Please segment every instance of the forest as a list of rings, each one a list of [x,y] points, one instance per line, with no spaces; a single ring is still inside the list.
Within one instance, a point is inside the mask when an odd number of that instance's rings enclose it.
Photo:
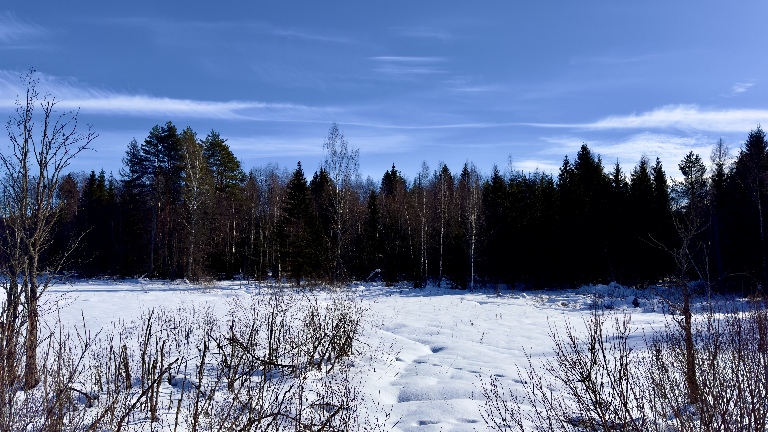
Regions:
[[[618,161],[610,168],[584,143],[572,159],[566,155],[558,174],[494,169],[487,175],[469,161],[455,172],[441,162],[434,171],[425,163],[412,179],[393,166],[378,181],[360,176],[360,151],[351,147],[336,123],[331,126],[322,146],[326,158],[309,177],[300,161],[292,171],[273,164],[245,171],[225,139],[214,130],[201,139],[190,127],[180,131],[171,121],[151,128],[145,140],[129,142],[118,174],[66,173],[72,159],[92,145],[97,133],[78,128],[77,111],[57,111],[57,99],[38,94],[33,70],[28,76],[26,96],[7,123],[8,150],[1,152],[0,261],[4,298],[0,306],[0,387],[6,389],[0,408],[2,430],[122,430],[149,424],[194,430],[385,430],[391,411],[380,409],[382,378],[402,411],[392,428],[413,413],[412,426],[441,423],[421,417],[425,401],[454,411],[443,395],[467,402],[490,430],[526,430],[529,423],[543,430],[719,430],[739,424],[744,430],[766,430],[765,375],[750,373],[766,365],[766,309],[761,290],[767,279],[763,208],[768,177],[768,141],[759,124],[732,155],[722,139],[713,145],[708,161],[691,151],[677,165],[681,177],[668,176],[660,160],[643,156],[627,175]],[[436,388],[414,376],[430,376],[440,385],[458,357],[470,354],[452,373],[479,382],[484,408],[474,404],[475,384]],[[554,345],[553,355],[536,364],[530,351],[518,349],[522,334],[535,345],[548,335]],[[618,282],[569,292],[501,295],[502,288],[555,288]],[[520,380],[473,371],[481,356],[494,367],[514,366]],[[585,328],[577,331],[566,321],[561,331],[549,320],[554,310],[583,317]],[[308,290],[289,287],[342,285],[352,280],[369,282],[343,290]],[[700,287],[748,296],[698,296]],[[466,410],[450,418],[469,424],[480,423]],[[501,308],[521,331],[505,332]],[[458,292],[442,288],[495,288],[498,292]],[[366,325],[379,326],[377,343],[362,331]],[[66,287],[55,287],[70,276],[88,279]],[[410,337],[413,342],[401,358],[399,344]],[[383,314],[369,323],[363,317],[370,311]],[[405,285],[427,288],[403,295]],[[422,313],[427,300],[435,313]]]
[[[750,291],[766,283],[765,207],[768,202],[768,142],[760,125],[750,132],[734,156],[722,140],[714,145],[708,161],[692,151],[677,163],[683,178],[671,179],[660,160],[643,156],[627,174],[617,162],[610,168],[584,143],[572,159],[566,155],[556,176],[541,172],[501,171],[497,166],[487,175],[470,162],[454,170],[440,162],[433,171],[424,161],[421,171],[409,178],[394,165],[377,180],[360,178],[358,150],[352,148],[337,125],[333,123],[324,142],[324,163],[311,174],[299,163],[292,169],[271,164],[245,171],[223,137],[213,130],[202,139],[190,128],[180,130],[169,122],[152,127],[144,141],[129,142],[118,177],[102,172],[70,173],[61,179],[56,195],[61,208],[50,247],[43,258],[58,259],[67,254],[63,269],[83,277],[103,276],[199,279],[245,277],[260,280],[268,278],[332,283],[373,278],[391,282],[410,281],[417,287],[429,282],[463,288],[492,284],[520,288],[566,287],[579,284],[616,282],[636,286],[663,283],[671,276],[705,281],[716,289]]]

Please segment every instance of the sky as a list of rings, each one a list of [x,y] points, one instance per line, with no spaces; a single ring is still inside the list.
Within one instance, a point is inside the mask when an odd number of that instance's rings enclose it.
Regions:
[[[394,164],[406,177],[415,178],[425,161],[432,171],[442,162],[456,173],[469,161],[488,174],[495,164],[501,170],[557,172],[565,155],[572,158],[584,142],[610,167],[618,160],[627,174],[642,156],[661,159],[668,173],[679,176],[676,166],[684,154],[692,150],[708,160],[712,145],[722,138],[735,156],[750,130],[768,123],[768,61],[765,31],[768,3],[762,0],[731,2],[702,0],[696,1],[455,1],[321,2],[141,1],[13,2],[0,8],[0,117],[7,119],[22,88],[19,77],[34,67],[42,90],[57,98],[60,109],[79,108],[81,127],[87,123],[99,134],[91,150],[76,157],[70,168],[74,171],[104,170],[118,174],[127,145],[134,138],[141,142],[153,126],[171,121],[180,129],[189,126],[202,138],[214,129],[226,140],[246,170],[274,162],[291,169],[300,160],[306,171],[313,172],[323,160],[323,141],[335,122],[352,148],[360,149],[360,172],[377,180]]]

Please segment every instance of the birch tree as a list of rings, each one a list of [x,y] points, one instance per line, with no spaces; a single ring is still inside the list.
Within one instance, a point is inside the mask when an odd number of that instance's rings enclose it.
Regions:
[[[205,244],[202,227],[205,220],[208,205],[212,195],[213,184],[210,170],[203,154],[203,149],[195,133],[188,127],[181,133],[180,138],[183,151],[184,173],[184,201],[185,217],[184,221],[188,235],[186,237],[187,245],[186,276],[194,280],[198,280],[202,273],[202,261],[204,254],[203,248]]]
[[[39,94],[37,87],[39,81],[33,69],[22,78],[25,93],[17,99],[15,114],[5,123],[9,141],[0,150],[0,168],[4,171],[2,188],[5,247],[8,263],[5,280],[6,301],[3,322],[5,337],[19,335],[19,314],[23,309],[25,322],[23,389],[30,390],[39,384],[37,357],[39,314],[39,300],[55,279],[60,262],[43,262],[41,258],[51,243],[56,219],[60,212],[60,206],[56,196],[63,173],[75,156],[88,148],[97,136],[88,125],[85,133],[78,130],[78,111],[57,111],[58,101],[55,97]],[[12,361],[2,366],[15,368],[19,366]],[[5,339],[5,345],[16,345],[15,341]]]
[[[359,149],[350,149],[348,143],[343,134],[339,129],[335,122],[330,129],[323,146],[326,155],[322,166],[328,174],[333,183],[334,191],[333,199],[335,216],[334,221],[335,226],[333,239],[334,245],[333,256],[334,278],[338,280],[344,277],[345,269],[342,257],[342,251],[348,245],[349,202],[354,194],[354,185],[359,179]]]
[[[450,223],[450,213],[452,210],[454,190],[454,179],[449,169],[442,161],[434,175],[435,191],[435,204],[437,216],[436,219],[438,234],[438,286],[441,286],[444,275],[444,263],[445,247],[448,227]]]
[[[475,268],[475,256],[477,241],[477,236],[481,211],[482,192],[480,175],[476,167],[473,163],[466,163],[463,168],[460,176],[458,188],[459,198],[459,202],[463,227],[466,237],[469,256],[469,265],[470,271],[469,288],[474,290]]]

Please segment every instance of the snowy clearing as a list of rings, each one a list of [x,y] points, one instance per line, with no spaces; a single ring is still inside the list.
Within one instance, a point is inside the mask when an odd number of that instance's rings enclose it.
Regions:
[[[386,420],[386,429],[405,431],[453,431],[486,430],[480,412],[483,402],[480,386],[482,379],[495,375],[509,388],[519,387],[518,370],[527,364],[526,351],[535,363],[553,351],[549,332],[569,322],[579,331],[584,327],[583,320],[592,310],[595,301],[604,302],[604,308],[631,312],[633,325],[640,330],[663,325],[664,317],[654,299],[643,293],[612,286],[584,287],[578,290],[521,292],[517,291],[487,291],[471,292],[432,287],[421,289],[365,284],[349,288],[365,309],[365,326],[358,354],[352,358],[354,378],[359,385],[364,403],[371,415]],[[92,332],[139,320],[142,314],[157,308],[175,309],[183,306],[208,307],[220,317],[226,315],[232,299],[247,299],[267,294],[272,288],[244,282],[221,282],[201,286],[182,283],[135,280],[131,281],[84,281],[52,287],[44,298],[49,312],[57,306],[65,329],[84,325]],[[173,430],[172,411],[165,410],[153,430]],[[133,424],[135,430],[149,429],[148,423],[138,421]],[[43,317],[47,323],[55,322],[56,314],[49,313]],[[323,291],[305,292],[322,299],[327,294]],[[634,308],[631,301],[640,296],[640,308]],[[167,384],[168,399],[172,399],[174,389]],[[637,331],[634,336],[642,344],[642,331]]]

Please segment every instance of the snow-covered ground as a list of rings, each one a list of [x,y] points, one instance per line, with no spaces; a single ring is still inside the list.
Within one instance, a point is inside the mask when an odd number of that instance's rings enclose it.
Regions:
[[[387,429],[406,431],[463,431],[487,429],[480,415],[482,405],[481,380],[496,375],[508,389],[519,387],[518,370],[527,364],[526,351],[536,363],[553,351],[549,332],[569,322],[580,332],[583,327],[583,320],[598,301],[603,309],[624,310],[631,313],[633,325],[639,329],[660,326],[665,318],[652,296],[614,286],[585,287],[566,291],[461,291],[435,287],[420,289],[366,284],[349,287],[367,310],[365,331],[358,349],[362,352],[353,359],[354,375],[359,381],[365,403],[382,418],[388,413]],[[149,309],[162,307],[172,309],[186,305],[211,307],[216,314],[226,314],[232,298],[264,295],[270,288],[247,282],[222,282],[201,286],[180,282],[134,281],[84,281],[52,287],[44,297],[49,310],[58,305],[60,317],[66,326],[85,325],[92,331],[136,320]],[[640,308],[633,307],[632,300],[639,296]],[[52,323],[55,314],[48,314],[45,319]],[[643,332],[637,331],[638,344]]]

